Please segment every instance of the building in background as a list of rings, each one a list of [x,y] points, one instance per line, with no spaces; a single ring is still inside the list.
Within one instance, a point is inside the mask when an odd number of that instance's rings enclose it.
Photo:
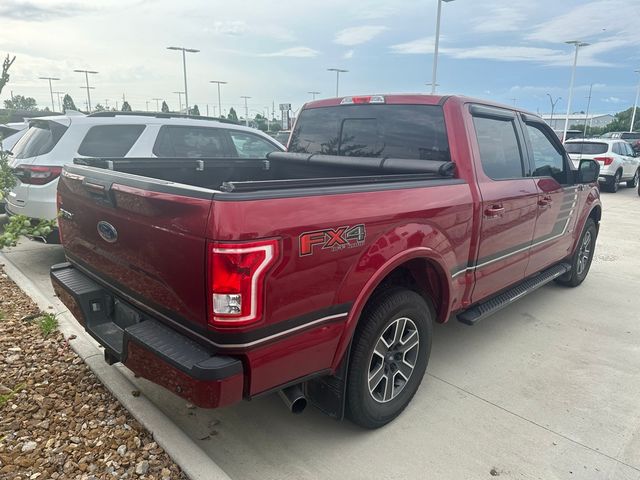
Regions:
[[[592,114],[586,115],[583,113],[575,113],[570,115],[569,116],[569,126],[576,125],[580,125],[584,126],[585,122],[590,127],[603,127],[614,121],[614,116],[611,114]],[[543,114],[542,117],[554,130],[562,130],[564,127],[566,116],[565,114],[553,114],[553,121],[550,114]]]

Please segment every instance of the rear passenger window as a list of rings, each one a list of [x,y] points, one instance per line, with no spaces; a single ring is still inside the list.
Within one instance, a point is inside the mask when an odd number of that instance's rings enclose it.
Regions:
[[[235,148],[237,152],[237,156],[241,158],[266,158],[267,154],[279,149],[266,140],[261,138],[256,135],[230,130],[229,133]]]
[[[510,119],[489,118],[476,116],[473,119],[480,151],[480,158],[483,169],[486,175],[495,180],[524,177],[524,172],[521,151],[517,138],[514,121]]]
[[[180,126],[168,126],[166,125],[161,127],[152,152],[159,157],[178,157],[182,158],[207,157],[226,157],[233,156],[226,146],[225,130],[218,128]]]
[[[95,157],[122,157],[126,155],[145,129],[145,125],[102,125],[92,127],[89,129],[78,150],[79,155]]]
[[[552,177],[561,184],[566,182],[566,178],[564,164],[564,155],[550,140],[543,130],[539,127],[533,124],[526,124],[526,129],[531,147],[534,165],[533,176],[537,177],[546,176]]]

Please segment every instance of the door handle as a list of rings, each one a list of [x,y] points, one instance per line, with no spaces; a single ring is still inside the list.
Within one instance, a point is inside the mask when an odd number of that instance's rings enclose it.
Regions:
[[[484,212],[487,217],[496,217],[501,216],[505,213],[505,208],[501,205],[492,205],[491,207],[487,208]]]
[[[543,208],[551,207],[552,203],[552,198],[549,196],[544,196],[538,201],[538,205]]]

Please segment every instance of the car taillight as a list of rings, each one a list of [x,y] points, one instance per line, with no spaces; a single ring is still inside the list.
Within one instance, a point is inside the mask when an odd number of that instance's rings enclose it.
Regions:
[[[611,157],[595,157],[594,160],[599,162],[603,162],[604,166],[609,165],[615,160]]]
[[[275,263],[279,254],[279,243],[276,239],[262,241],[242,243],[208,243],[208,292],[210,300],[208,319],[210,326],[230,326],[243,325],[255,322],[261,319],[263,311],[264,297],[264,280],[268,271]]]
[[[14,174],[22,183],[36,185],[44,185],[56,179],[61,174],[62,167],[58,166],[21,165],[19,165],[14,169]]]
[[[372,96],[359,96],[345,97],[341,100],[340,104],[382,104],[386,102],[384,96],[378,95]]]

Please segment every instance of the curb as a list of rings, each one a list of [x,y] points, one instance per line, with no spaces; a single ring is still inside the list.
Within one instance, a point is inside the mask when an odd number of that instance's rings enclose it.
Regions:
[[[5,273],[45,312],[50,312],[52,306],[59,322],[59,329],[66,339],[73,334],[77,337],[72,341],[68,342],[71,347],[128,412],[151,433],[154,439],[191,480],[231,480],[227,474],[190,438],[149,400],[143,395],[135,397],[130,393],[137,389],[118,369],[106,364],[103,359],[103,352],[98,347],[97,343],[88,335],[58,298],[47,298],[36,286],[9,258],[0,252],[0,263],[4,264]]]

